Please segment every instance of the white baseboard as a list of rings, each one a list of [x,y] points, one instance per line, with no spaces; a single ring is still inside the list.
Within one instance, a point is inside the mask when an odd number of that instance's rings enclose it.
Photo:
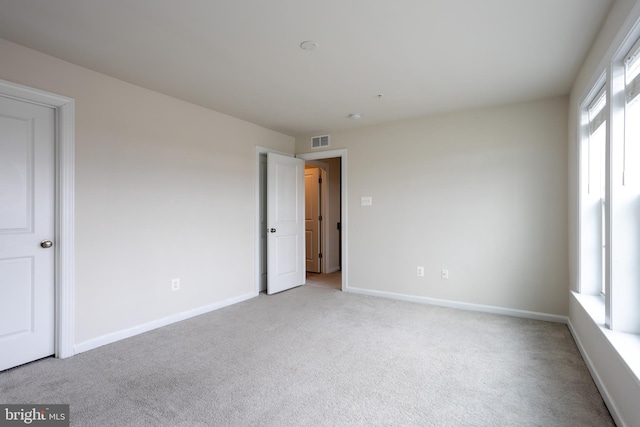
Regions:
[[[575,342],[599,391],[613,419],[618,427],[626,427],[626,423],[622,419],[619,414],[619,410],[615,402],[607,388],[604,384],[599,374],[576,332],[570,319],[568,319],[568,326],[571,334]]]
[[[352,287],[347,286],[346,291],[353,293],[418,303],[441,306],[465,310],[505,315],[516,317],[533,319],[565,324],[568,324],[568,318],[564,316],[550,314],[530,311],[483,305],[440,299],[402,294],[383,291],[378,291]]]
[[[326,274],[328,274],[336,272],[341,270],[340,266],[335,266],[335,267],[327,269]]]
[[[99,347],[105,345],[140,334],[165,326],[225,307],[256,297],[258,293],[252,292],[246,294],[201,307],[169,316],[146,323],[127,329],[111,333],[79,343],[74,346],[74,354],[85,352]]]

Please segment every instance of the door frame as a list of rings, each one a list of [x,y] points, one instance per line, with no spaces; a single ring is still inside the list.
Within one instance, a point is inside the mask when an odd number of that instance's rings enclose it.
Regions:
[[[342,281],[341,286],[341,290],[345,293],[348,289],[348,240],[347,177],[347,149],[338,149],[325,151],[299,154],[294,156],[306,161],[309,160],[319,160],[333,158],[341,158],[341,267],[341,277]],[[256,297],[260,292],[260,195],[260,155],[271,152],[284,155],[293,156],[292,154],[259,146],[256,146],[255,151],[254,187],[255,191],[255,228],[254,237],[255,241],[254,270],[254,290]]]
[[[70,98],[3,80],[0,80],[0,95],[19,100],[47,106],[55,110],[55,190],[54,224],[55,228],[55,271],[54,276],[55,298],[55,357],[64,358],[74,356],[74,214],[75,128],[75,100]]]
[[[319,160],[333,158],[341,158],[341,247],[341,265],[342,291],[345,292],[348,290],[348,224],[347,193],[347,149],[337,149],[317,152],[311,152],[298,154],[295,156],[304,160]]]

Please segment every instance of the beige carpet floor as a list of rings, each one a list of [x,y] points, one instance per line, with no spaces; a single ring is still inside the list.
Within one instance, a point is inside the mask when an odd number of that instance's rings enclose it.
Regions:
[[[70,403],[71,425],[87,427],[132,426],[476,426],[614,426],[612,420],[592,380],[566,325],[355,295],[320,286],[304,286],[272,296],[263,296],[62,360],[49,358],[0,373],[0,403]]]

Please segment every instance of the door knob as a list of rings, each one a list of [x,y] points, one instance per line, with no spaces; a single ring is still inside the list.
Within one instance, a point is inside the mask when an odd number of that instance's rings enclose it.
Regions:
[[[275,233],[276,231],[276,229],[274,228],[270,228],[270,230],[268,230],[272,233]]]
[[[50,240],[44,240],[40,242],[40,246],[43,248],[50,248],[54,245],[53,244]]]

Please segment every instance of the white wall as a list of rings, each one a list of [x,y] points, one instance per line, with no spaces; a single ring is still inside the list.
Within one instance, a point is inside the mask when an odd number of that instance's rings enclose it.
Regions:
[[[76,100],[76,246],[75,331],[77,344],[190,310],[254,293],[255,145],[293,153],[294,138],[228,116],[120,81],[0,39],[0,79],[6,80],[71,97]],[[170,291],[170,280],[180,277],[182,289],[177,292]]]
[[[575,81],[570,95],[569,110],[568,182],[569,186],[569,252],[571,289],[579,290],[578,247],[578,137],[577,137],[579,105],[605,69],[622,38],[626,35],[640,15],[640,0],[616,0]],[[569,319],[572,331],[589,365],[598,386],[618,425],[636,426],[640,424],[640,380],[634,374],[607,337],[600,321],[596,322],[580,302],[572,295],[570,308]],[[604,307],[602,307],[602,318],[604,318]],[[637,353],[631,357],[637,357]]]
[[[560,315],[568,314],[566,145],[567,137],[567,97],[534,102],[434,116],[387,125],[331,134],[331,149],[347,148],[348,152],[348,221],[349,231],[348,254],[348,287]],[[309,136],[296,138],[296,153],[309,152]],[[360,196],[373,196],[372,207],[360,207]],[[440,268],[449,268],[450,280],[440,280]],[[416,266],[425,266],[426,277],[416,277]]]

